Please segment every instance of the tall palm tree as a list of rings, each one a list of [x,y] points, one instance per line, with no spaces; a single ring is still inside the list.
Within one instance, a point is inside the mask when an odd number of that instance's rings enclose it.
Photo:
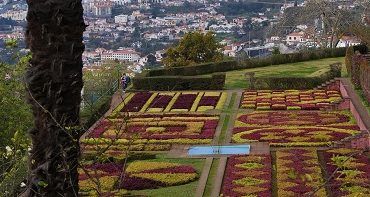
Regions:
[[[27,21],[26,42],[32,53],[32,58],[26,76],[26,80],[28,95],[28,100],[32,107],[34,119],[34,127],[29,131],[32,141],[32,148],[29,161],[30,171],[28,183],[28,187],[22,196],[78,196],[78,174],[77,169],[79,153],[79,113],[81,98],[81,90],[83,85],[82,76],[82,54],[84,50],[83,35],[86,26],[83,19],[83,11],[81,0],[27,0],[28,8]]]

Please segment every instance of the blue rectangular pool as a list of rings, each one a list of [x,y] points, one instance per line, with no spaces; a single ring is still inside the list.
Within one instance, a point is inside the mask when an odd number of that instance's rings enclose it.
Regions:
[[[215,155],[213,154],[220,155],[218,154],[225,155],[245,155],[250,153],[250,145],[234,145],[232,146],[198,146],[190,147],[188,151],[188,155],[192,156],[197,155]]]

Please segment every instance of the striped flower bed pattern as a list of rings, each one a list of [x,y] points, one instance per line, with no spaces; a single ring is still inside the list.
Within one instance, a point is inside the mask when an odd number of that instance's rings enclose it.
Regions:
[[[192,166],[188,165],[184,165],[176,163],[164,162],[142,161],[136,161],[128,165],[126,172],[126,176],[123,183],[118,187],[130,190],[134,190],[153,189],[163,187],[185,184],[194,181],[198,178],[198,174]]]
[[[324,157],[326,165],[327,174],[330,175],[334,174],[334,177],[329,180],[330,191],[332,195],[337,197],[342,196],[357,196],[361,197],[370,196],[370,164],[368,155],[363,154],[360,150],[349,149],[343,148],[338,148],[340,149],[335,149],[324,151]]]
[[[295,90],[284,90],[286,91],[278,90],[248,90],[243,93],[243,97],[241,101],[241,108],[247,108],[261,110],[301,110],[317,110],[323,108],[327,108],[334,104],[332,103],[340,102],[342,99],[340,92],[336,90],[309,90],[305,91]]]
[[[131,116],[123,123],[123,118],[118,117],[103,121],[92,131],[84,142],[90,141],[97,138],[108,139],[124,139],[128,140],[134,137],[141,140],[142,143],[170,143],[195,144],[210,143],[213,138],[215,131],[219,121],[219,115],[191,114],[146,114],[144,115],[135,115]],[[144,139],[148,141],[143,142]]]
[[[149,112],[153,113],[158,112],[203,112],[208,110],[217,109],[222,109],[226,100],[227,96],[227,92],[171,92],[167,93],[161,92],[139,92],[137,93],[128,93],[126,97],[122,103],[115,109],[113,114],[116,114],[120,112]]]
[[[233,156],[228,159],[226,170],[223,182],[222,192],[224,197],[249,196],[267,197],[272,196],[272,185],[271,181],[272,177],[271,155],[250,155],[248,156]]]
[[[305,149],[287,149],[285,150],[280,150],[276,151],[277,184],[278,190],[278,196],[284,197],[289,196],[302,196],[312,194],[313,191],[317,191],[312,196],[322,197],[326,196],[325,187],[319,188],[324,183],[317,154],[315,150]]]
[[[355,123],[354,119],[350,113],[346,111],[335,111],[331,112],[321,111],[272,111],[268,112],[255,112],[248,114],[239,114],[234,126],[232,141],[236,143],[259,142],[268,142],[272,145],[277,146],[316,146],[327,145],[332,143],[352,136],[360,133],[359,128]]]
[[[114,195],[122,196],[128,192],[122,188],[122,190],[115,187],[122,173],[122,165],[114,163],[108,163],[106,164],[92,164],[84,165],[83,169],[79,169],[79,178],[80,196],[98,196],[97,190],[97,184],[101,185],[100,186],[100,190],[102,196],[116,196]]]
[[[82,197],[83,196],[96,196],[97,180],[98,180],[101,188],[101,192],[103,192],[104,196],[122,196],[132,190],[155,189],[157,188],[178,185],[182,185],[197,180],[198,174],[196,170],[191,166],[168,162],[144,161],[134,161],[128,165],[125,171],[123,171],[123,165],[114,163],[84,165],[83,169],[79,169],[79,184]]]

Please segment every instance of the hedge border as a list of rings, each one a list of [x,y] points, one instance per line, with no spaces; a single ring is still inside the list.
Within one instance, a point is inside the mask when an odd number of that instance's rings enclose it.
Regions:
[[[292,63],[313,60],[328,58],[339,57],[344,57],[346,54],[346,48],[339,48],[331,49],[322,49],[289,54],[279,54],[264,58],[254,58],[241,61],[236,61],[234,60],[230,61],[212,62],[189,66],[175,67],[165,68],[159,69],[155,69],[143,72],[140,76],[143,77],[170,76],[189,76],[211,74],[211,73],[222,72],[245,69],[263,67],[273,65]]]

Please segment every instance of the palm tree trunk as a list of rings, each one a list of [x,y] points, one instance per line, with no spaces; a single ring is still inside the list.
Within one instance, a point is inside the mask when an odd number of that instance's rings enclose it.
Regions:
[[[26,76],[28,100],[32,107],[34,119],[34,127],[29,132],[32,139],[32,148],[29,161],[30,172],[28,180],[28,187],[22,196],[78,196],[78,175],[77,168],[78,164],[80,131],[79,126],[79,112],[81,99],[82,79],[82,55],[84,48],[82,41],[82,36],[86,26],[83,19],[83,11],[81,0],[27,0],[28,8],[27,21],[26,42],[32,53],[32,58]]]

